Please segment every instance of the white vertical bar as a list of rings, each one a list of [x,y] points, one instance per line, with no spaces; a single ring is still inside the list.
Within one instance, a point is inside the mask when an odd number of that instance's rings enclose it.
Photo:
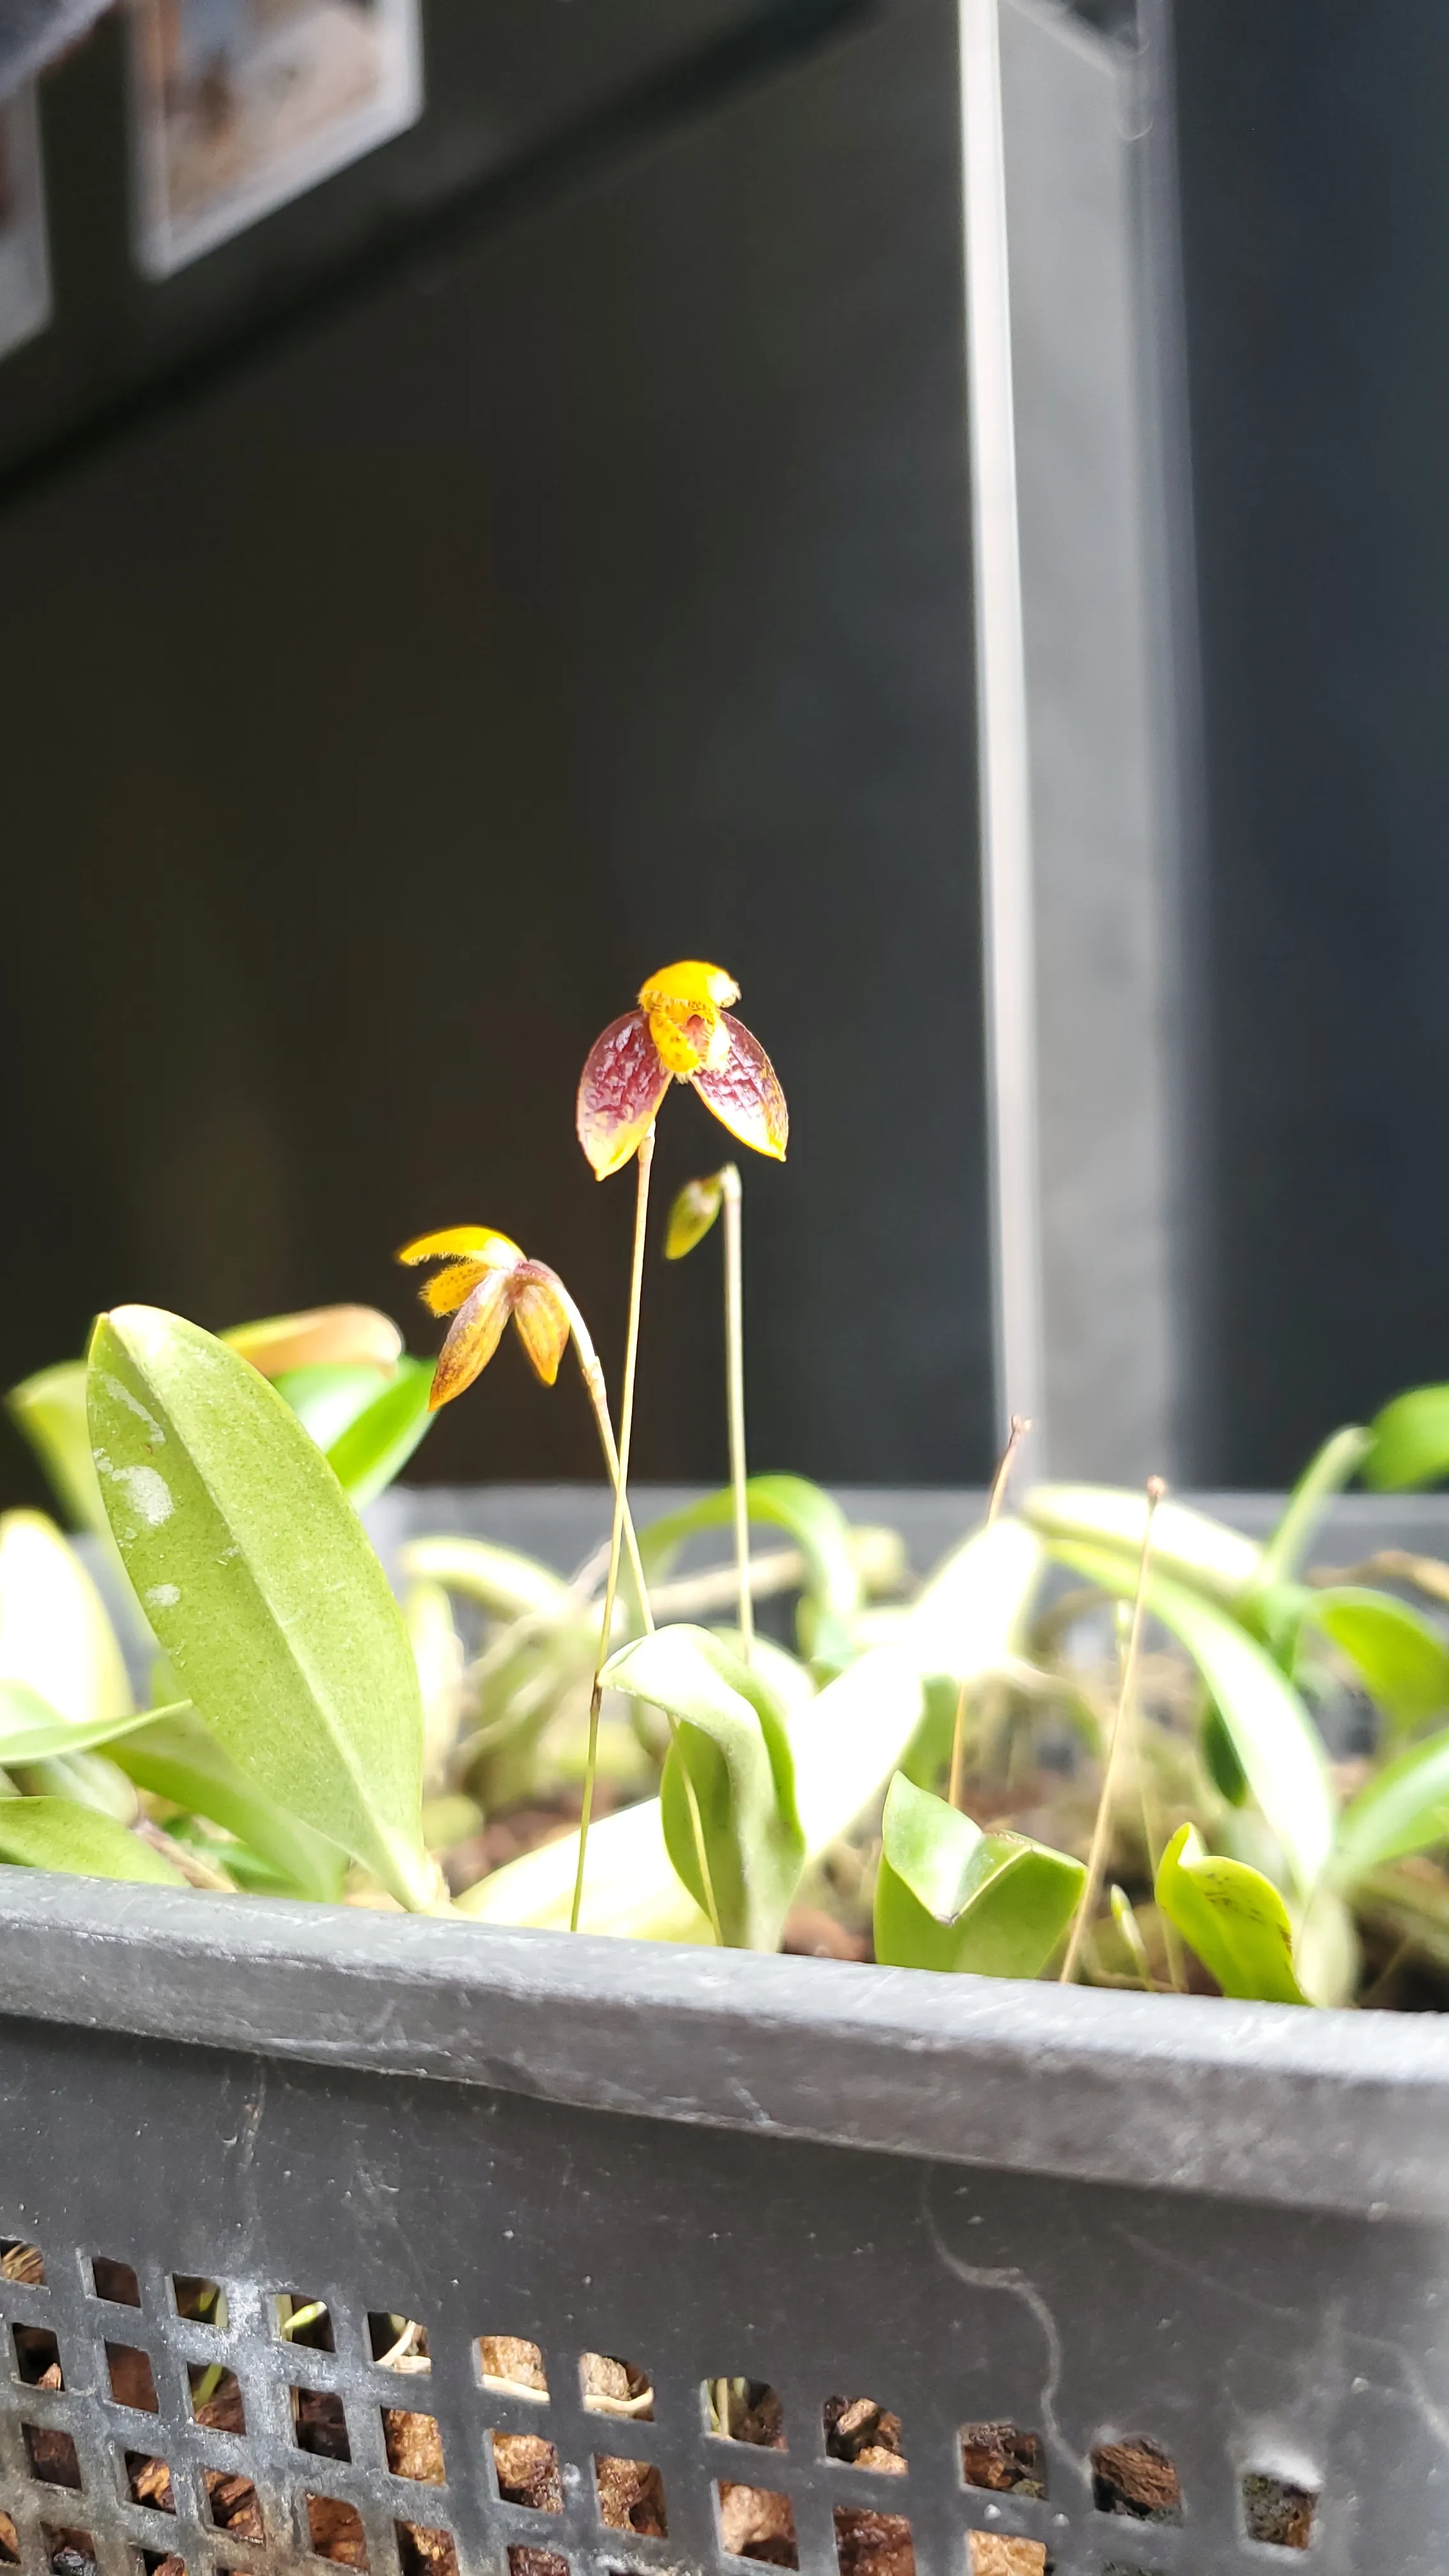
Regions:
[[[997,0],[959,0],[967,382],[970,447],[986,1045],[997,1395],[1003,1418],[1022,1413],[1034,1423],[1033,1464],[1040,1471],[1046,1462],[1039,1190],[1035,1082],[1035,1015],[1027,717],[1016,480],[1002,95]]]

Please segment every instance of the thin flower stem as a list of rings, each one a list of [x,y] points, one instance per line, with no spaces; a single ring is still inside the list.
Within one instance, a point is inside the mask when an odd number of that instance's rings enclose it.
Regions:
[[[753,1601],[750,1577],[750,1541],[745,1428],[742,1257],[742,1186],[737,1166],[728,1163],[719,1173],[724,1221],[724,1284],[728,1428],[738,1592],[738,1623],[743,1661],[752,1662],[754,1634]]]
[[[650,1178],[654,1149],[653,1125],[644,1134],[637,1155],[637,1194],[624,1373],[609,1562],[598,1650],[590,1698],[588,1746],[579,1835],[578,1862],[570,1916],[570,1931],[578,1930],[582,1901],[588,1839],[596,1771],[603,1668],[611,1650],[612,1629],[623,1534],[632,1433]]]
[[[998,1519],[1004,1501],[1012,1465],[1019,1446],[1032,1426],[1026,1417],[1014,1413],[1010,1420],[1008,1440],[998,1465],[989,1496],[985,1527],[990,1529]],[[963,1803],[966,1711],[969,1687],[968,1680],[963,1677],[958,1692],[954,1719],[948,1797],[949,1806],[960,1809]]]
[[[1148,1480],[1142,1546],[1127,1647],[1122,1667],[1120,1692],[1107,1752],[1085,1879],[1059,1977],[1062,1984],[1073,1981],[1082,1943],[1100,1891],[1113,1806],[1112,1794],[1118,1762],[1127,1738],[1144,1617],[1153,1524],[1156,1510],[1167,1489],[1162,1479],[1154,1477]]]

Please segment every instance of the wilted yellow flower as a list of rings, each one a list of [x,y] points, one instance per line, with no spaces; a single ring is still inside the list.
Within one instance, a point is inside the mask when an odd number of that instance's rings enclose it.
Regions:
[[[788,1110],[778,1078],[758,1040],[725,1007],[738,999],[738,986],[725,970],[698,960],[685,960],[660,970],[639,989],[638,1007],[609,1026],[591,1048],[579,1084],[576,1122],[580,1142],[598,1178],[608,1177],[633,1157],[654,1120],[671,1079],[690,1082],[721,1122],[742,1144],[783,1161],[788,1139]]]
[[[544,1384],[553,1385],[570,1336],[572,1316],[558,1275],[545,1264],[529,1260],[510,1238],[490,1228],[462,1226],[432,1232],[405,1245],[395,1258],[408,1264],[441,1259],[446,1265],[423,1285],[420,1296],[434,1314],[455,1316],[437,1363],[428,1406],[435,1411],[465,1390],[491,1361],[510,1315],[532,1365]]]

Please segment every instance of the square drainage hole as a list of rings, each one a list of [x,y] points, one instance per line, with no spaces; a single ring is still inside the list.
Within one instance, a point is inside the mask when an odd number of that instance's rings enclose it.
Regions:
[[[355,2506],[343,2500],[309,2493],[304,2498],[310,2549],[315,2556],[365,2571],[369,2563],[361,2518]]]
[[[972,2531],[968,2536],[967,2561],[968,2576],[1050,2576],[1051,2566],[1045,2546],[1040,2542],[1003,2534]]]
[[[395,2525],[395,2535],[402,2576],[458,2576],[458,2560],[453,2534],[445,2528],[433,2528],[400,2522]]]
[[[1091,2453],[1094,2506],[1098,2512],[1127,2516],[1158,2524],[1180,2525],[1183,2518],[1181,2488],[1177,2471],[1168,2453],[1153,2440],[1139,2436],[1130,2440],[1099,2444]]]
[[[780,2451],[786,2448],[782,2403],[776,2391],[768,2384],[740,2377],[719,2377],[702,2383],[706,2429],[712,2437],[730,2439]]]
[[[43,2256],[39,2248],[23,2240],[0,2240],[0,2276],[10,2282],[32,2287],[45,2285],[45,2269]]]
[[[204,2276],[174,2275],[170,2281],[176,2317],[224,2330],[228,2322],[226,2295],[222,2285]]]
[[[490,2437],[499,2493],[502,2500],[537,2511],[555,2513],[563,2510],[563,2489],[557,2451],[551,2443],[539,2436],[493,2431]]]
[[[431,2415],[394,2408],[382,2408],[381,2413],[388,2468],[394,2476],[437,2485],[447,2482],[440,2427]]]
[[[96,2563],[95,2544],[90,2532],[72,2527],[53,2527],[45,2524],[42,2528],[44,2542],[53,2576],[94,2576]]]
[[[897,2475],[907,2471],[900,2419],[872,2398],[829,2397],[822,2412],[827,2456],[855,2466]]]
[[[161,2459],[141,2450],[128,2450],[122,2453],[126,2490],[132,2502],[169,2514],[175,2514],[175,2503],[169,2466]]]
[[[481,2336],[476,2341],[477,2366],[482,2385],[508,2394],[546,2400],[549,2393],[541,2349],[536,2342],[509,2336]]]
[[[836,2508],[834,2514],[836,2553],[841,2576],[915,2576],[914,2546],[909,2521],[900,2516],[878,2513],[862,2508]]]
[[[643,2421],[654,2420],[654,2393],[649,2373],[632,2362],[588,2351],[580,2356],[580,2382],[584,2406],[589,2411]]]
[[[329,2353],[336,2350],[330,2313],[324,2301],[295,2292],[278,2293],[273,2302],[276,2329],[279,2339]]]
[[[188,2390],[193,2418],[209,2428],[244,2436],[247,2430],[244,2404],[240,2386],[234,2373],[222,2364],[188,2364]]]
[[[24,2384],[60,2391],[64,2385],[59,2356],[59,2348],[55,2335],[48,2329],[17,2325],[12,2328],[18,2376]]]
[[[960,2433],[962,2477],[967,2486],[1044,2501],[1047,2494],[1046,2463],[1041,2437],[1007,2422],[964,2425]]]
[[[78,2489],[82,2483],[75,2443],[69,2432],[24,2424],[22,2428],[30,2476],[36,2481]]]
[[[294,2443],[303,2451],[349,2464],[352,2458],[342,2398],[334,2392],[311,2389],[293,2385],[289,2392]]]
[[[142,2303],[137,2275],[132,2265],[99,2255],[92,2258],[90,2269],[94,2295],[102,2300],[139,2309]]]
[[[596,2454],[594,2464],[599,2516],[606,2529],[630,2530],[645,2536],[668,2537],[663,2483],[658,2468],[639,2460]]]
[[[793,2509],[788,2495],[730,2481],[717,2483],[721,2545],[728,2554],[791,2570],[798,2569],[799,2559]]]
[[[509,2576],[570,2576],[569,2562],[566,2558],[555,2552],[534,2545],[520,2544],[509,2548],[507,2555]]]
[[[377,2366],[404,2373],[427,2374],[431,2368],[427,2330],[419,2322],[391,2312],[372,2312],[367,2319],[370,2355]]]
[[[1241,2480],[1245,2533],[1251,2541],[1283,2549],[1306,2550],[1311,2544],[1319,2491],[1268,2473],[1250,2473]]]
[[[263,2519],[255,2487],[247,2477],[233,2471],[209,2468],[202,2472],[209,2517],[213,2525],[233,2539],[260,2542],[264,2537]]]
[[[137,2347],[106,2341],[104,2348],[112,2399],[118,2404],[132,2410],[154,2414],[160,2411],[151,2358],[147,2352]]]

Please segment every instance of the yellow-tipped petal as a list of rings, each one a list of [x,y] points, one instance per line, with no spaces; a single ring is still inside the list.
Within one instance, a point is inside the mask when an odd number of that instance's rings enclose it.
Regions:
[[[338,1305],[248,1323],[230,1329],[219,1337],[269,1379],[299,1367],[325,1362],[375,1365],[381,1372],[392,1375],[404,1343],[397,1325],[379,1311],[366,1306]]]
[[[678,1260],[688,1255],[710,1230],[718,1217],[723,1197],[722,1174],[716,1173],[686,1182],[675,1198],[668,1217],[664,1247],[665,1259]]]
[[[422,1284],[418,1293],[421,1300],[434,1315],[443,1316],[456,1312],[472,1289],[493,1268],[502,1268],[503,1264],[488,1264],[473,1259],[449,1264]]]
[[[505,1234],[488,1227],[463,1225],[439,1230],[414,1239],[400,1249],[394,1257],[399,1263],[412,1264],[435,1258],[454,1259],[465,1257],[492,1267],[512,1267],[525,1259],[521,1249]]]
[[[559,1284],[556,1275],[544,1264],[529,1261],[510,1281],[514,1323],[527,1355],[537,1375],[546,1385],[553,1386],[571,1334],[569,1317],[558,1292]]]
[[[595,1042],[585,1062],[577,1094],[576,1123],[579,1141],[597,1177],[602,1180],[621,1168],[635,1155],[656,1114],[672,1077],[651,1036],[643,1011],[637,1009],[612,1023]]]
[[[739,986],[726,970],[700,960],[684,960],[656,971],[639,990],[638,1004],[646,1013],[674,1006],[716,1009],[729,1007],[739,999]]]
[[[690,1078],[712,1112],[740,1142],[775,1159],[785,1160],[789,1129],[788,1112],[783,1091],[767,1055],[750,1031],[727,1013],[721,1013],[721,1025],[728,1039],[727,1061],[718,1069],[706,1067]]]
[[[429,1409],[435,1411],[461,1393],[474,1381],[494,1355],[511,1307],[512,1271],[502,1268],[488,1268],[459,1311],[442,1348],[429,1397]]]

